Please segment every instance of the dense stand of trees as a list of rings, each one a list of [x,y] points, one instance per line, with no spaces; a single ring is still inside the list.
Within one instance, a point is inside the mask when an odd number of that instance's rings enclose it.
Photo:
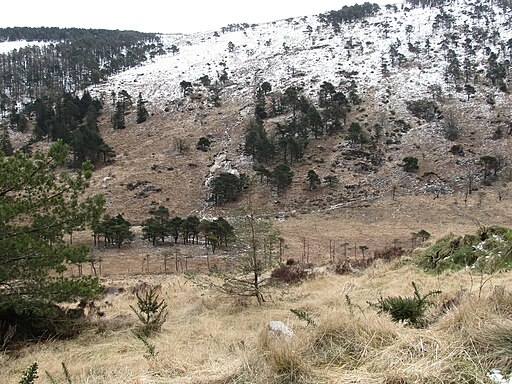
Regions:
[[[157,35],[150,33],[143,33],[135,31],[126,31],[95,29],[67,28],[49,27],[9,27],[5,28],[0,28],[0,42],[24,40],[29,41],[61,41],[65,40],[70,41],[76,41],[82,39],[90,39],[97,38],[104,39],[110,36],[120,39],[124,39],[128,42],[135,42],[139,40],[141,35],[150,38],[157,39]]]
[[[215,204],[228,202],[236,200],[242,191],[247,182],[245,174],[239,176],[228,172],[222,172],[212,180],[211,185],[212,190],[211,199]]]
[[[347,116],[353,106],[361,103],[356,84],[353,80],[342,91],[329,82],[325,82],[320,86],[317,104],[303,95],[301,87],[289,87],[282,94],[278,92],[269,93],[272,88],[268,82],[264,82],[257,90],[255,96],[255,108],[254,117],[249,120],[245,134],[244,151],[246,155],[251,156],[255,163],[254,170],[260,175],[261,181],[265,180],[273,185],[279,193],[292,183],[293,173],[290,167],[295,163],[301,161],[310,140],[321,136],[347,132],[347,138],[355,144],[363,144],[367,141],[367,137],[361,127],[357,125],[358,130],[345,128],[347,124]],[[273,130],[266,130],[265,119],[277,116],[288,113],[288,118],[276,124]],[[274,166],[269,170],[268,165]]]
[[[149,241],[155,246],[159,243],[164,244],[166,240],[169,236],[176,245],[181,238],[184,244],[199,244],[200,236],[203,236],[205,246],[211,246],[213,253],[220,246],[228,246],[229,242],[234,239],[234,227],[222,217],[212,220],[200,219],[196,216],[181,217],[177,216],[171,218],[168,209],[161,205],[157,208],[150,211],[151,217],[142,223],[143,238]]]
[[[353,106],[361,103],[356,84],[353,80],[344,90],[337,89],[332,83],[324,82],[320,87],[318,97],[318,107],[309,99],[302,94],[302,89],[295,87],[290,87],[285,90],[284,94],[263,92],[261,86],[257,91],[255,99],[255,117],[249,121],[246,133],[244,147],[246,154],[252,157],[255,162],[267,164],[278,161],[291,165],[296,162],[301,160],[309,141],[312,137],[317,138],[326,134],[335,134],[341,132],[346,124],[347,116]],[[263,119],[289,113],[290,117],[283,122],[276,124],[276,128],[272,133],[268,132],[264,125]]]
[[[502,0],[485,4],[479,2],[469,4],[465,13],[477,22],[472,24],[468,23],[458,24],[455,16],[446,6],[452,2],[448,0],[408,0],[407,5],[414,7],[434,7],[439,8],[432,24],[433,36],[438,33],[443,33],[443,37],[439,45],[443,51],[446,62],[444,70],[444,78],[446,83],[453,85],[457,92],[462,92],[466,93],[468,100],[478,92],[478,85],[495,88],[505,93],[509,92],[509,84],[512,74],[511,68],[512,52],[512,39],[502,38],[500,29],[495,25],[497,13],[493,5],[501,8],[506,15],[512,7],[512,2],[508,0]],[[384,77],[389,77],[391,67],[402,67],[407,61],[416,59],[422,54],[431,60],[433,49],[431,40],[407,42],[407,50],[416,57],[406,57],[404,49],[405,45],[400,39],[395,39],[389,46],[388,54],[382,57],[381,72]],[[408,41],[414,29],[413,25],[405,25]],[[493,102],[492,97],[489,102]]]
[[[24,110],[26,112],[35,114],[34,140],[48,139],[54,141],[59,139],[70,146],[75,166],[89,159],[93,164],[112,161],[115,156],[114,150],[105,143],[100,133],[97,121],[103,106],[97,99],[93,99],[88,92],[84,92],[81,98],[67,93],[54,104],[47,99],[38,99]]]
[[[0,28],[0,41],[11,41],[20,40],[49,42],[42,46],[28,46],[0,55],[0,114],[4,114],[21,103],[39,98],[47,98],[54,101],[61,97],[64,92],[77,92],[92,84],[98,83],[110,75],[140,64],[152,56],[165,53],[157,35],[128,31],[45,28]]]
[[[106,215],[100,220],[95,221],[92,226],[95,245],[99,244],[100,237],[103,237],[105,246],[116,246],[117,248],[121,248],[122,244],[130,242],[134,240],[135,236],[131,230],[131,223],[126,220],[121,214],[114,216]]]
[[[406,0],[406,4],[414,8],[419,7],[426,8],[441,7],[444,5],[448,5],[452,3],[452,1],[450,0]]]
[[[327,13],[323,14],[319,16],[320,21],[328,25],[332,25],[335,31],[340,32],[340,25],[349,22],[355,21],[376,15],[380,10],[379,4],[366,2],[362,4],[357,4],[350,6],[344,6],[339,10],[333,10]]]

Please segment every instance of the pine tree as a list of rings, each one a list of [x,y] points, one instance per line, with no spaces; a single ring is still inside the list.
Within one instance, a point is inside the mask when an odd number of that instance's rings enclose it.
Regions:
[[[348,129],[347,134],[347,139],[351,141],[354,144],[360,144],[361,146],[367,142],[368,141],[364,131],[360,124],[356,122],[352,122]]]
[[[339,180],[337,176],[333,175],[328,175],[324,177],[324,182],[328,184],[331,188],[336,184],[340,181]]]
[[[309,189],[310,191],[317,188],[321,183],[321,181],[319,175],[313,170],[309,170],[306,178],[309,184]]]
[[[320,85],[319,96],[319,106],[322,108],[326,107],[331,101],[332,100],[332,96],[336,93],[335,87],[329,82],[325,82],[325,80],[321,86]]]
[[[156,209],[152,209],[148,212],[153,216],[142,224],[143,238],[152,241],[154,246],[159,239],[163,243],[165,242],[165,238],[171,234],[169,220],[169,211],[165,206],[161,205]]]
[[[106,243],[117,246],[120,249],[123,243],[132,241],[135,237],[131,229],[131,223],[126,220],[120,213],[114,217],[111,217],[107,215],[103,218],[102,222],[99,223],[99,232],[104,234]]]
[[[169,220],[169,226],[170,234],[173,238],[174,239],[174,243],[177,244],[179,238],[180,232],[181,232],[184,220],[181,217],[177,216]]]
[[[124,129],[126,126],[124,112],[125,114],[125,109],[122,102],[118,101],[116,104],[116,107],[114,113],[112,117],[112,124],[114,129]]]
[[[274,169],[272,173],[272,180],[277,189],[278,195],[286,188],[290,185],[293,179],[294,174],[290,167],[284,164],[278,164]]]
[[[498,55],[493,52],[491,52],[488,58],[487,63],[487,71],[486,75],[491,81],[493,85],[500,85],[506,77],[506,69],[503,64],[498,62]]]
[[[149,114],[145,106],[147,102],[143,100],[142,95],[140,92],[138,97],[137,104],[137,120],[136,118],[137,125],[146,121],[149,115]]]
[[[313,104],[311,104],[307,112],[307,121],[310,128],[314,135],[315,139],[322,135],[323,135],[323,122],[320,114],[316,108]]]
[[[78,300],[92,297],[101,291],[97,279],[65,277],[64,273],[70,264],[85,262],[90,251],[84,246],[68,245],[63,240],[64,235],[91,223],[96,214],[101,213],[103,209],[103,198],[99,196],[83,199],[82,194],[88,184],[92,168],[90,164],[84,164],[82,168],[72,174],[55,171],[67,161],[69,148],[60,141],[50,147],[48,153],[37,152],[31,157],[19,151],[10,157],[0,156],[0,265],[0,281],[2,285],[0,292],[0,312],[11,309],[23,317],[23,313],[34,313],[38,311],[42,314],[52,309],[51,304]]]
[[[448,67],[446,69],[446,77],[449,81],[450,79],[456,84],[460,81],[462,73],[460,66],[460,63],[454,50],[450,49],[447,54]]]
[[[273,158],[275,150],[273,145],[260,119],[251,119],[247,128],[244,146],[244,151],[246,155],[252,156],[253,160],[257,162],[267,163]]]
[[[113,162],[116,156],[116,153],[114,149],[104,142],[102,145],[100,145],[98,149],[100,154],[102,155],[103,161],[104,163],[108,163]]]
[[[262,83],[260,87],[262,91],[263,91],[265,95],[271,92],[272,88],[271,84],[267,81],[266,81]]]
[[[17,129],[18,131],[23,133],[27,131],[28,127],[28,121],[25,114],[24,113],[20,113],[19,118],[17,122]]]
[[[256,118],[263,120],[267,117],[266,107],[266,103],[265,94],[261,87],[257,90],[255,97],[256,100],[255,105],[255,114]]]
[[[38,100],[35,107],[36,109],[36,121],[34,131],[34,135],[36,139],[41,139],[49,135],[51,131],[51,124],[53,111],[44,101]]]
[[[223,203],[233,201],[235,201],[242,190],[243,185],[242,180],[238,176],[231,173],[223,172],[212,180],[212,198],[215,203]]]
[[[6,126],[5,125],[1,127],[0,138],[0,152],[4,154],[5,156],[9,156],[13,155],[14,151],[11,143],[8,131]]]
[[[464,90],[467,95],[468,102],[471,96],[472,95],[476,93],[476,92],[475,88],[471,85],[469,84],[465,84],[464,86]]]
[[[133,101],[131,97],[126,90],[121,90],[119,93],[119,100],[122,104],[123,106],[123,110],[125,110],[133,105]]]

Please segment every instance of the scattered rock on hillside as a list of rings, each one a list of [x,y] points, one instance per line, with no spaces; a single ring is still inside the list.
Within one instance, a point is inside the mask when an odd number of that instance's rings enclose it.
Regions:
[[[294,335],[292,330],[282,322],[280,321],[270,321],[268,327],[270,335],[271,335],[276,338],[283,336],[286,338],[290,338]]]

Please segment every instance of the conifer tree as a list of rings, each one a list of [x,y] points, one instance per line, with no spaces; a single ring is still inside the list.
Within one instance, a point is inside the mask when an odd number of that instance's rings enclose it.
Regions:
[[[137,125],[146,121],[149,115],[149,114],[145,106],[147,102],[143,100],[142,95],[140,92],[138,97],[137,104],[137,120],[136,118]]]
[[[0,271],[0,311],[13,310],[20,315],[37,311],[41,314],[52,309],[51,304],[89,298],[101,291],[97,280],[85,277],[73,278],[63,274],[71,264],[86,262],[89,252],[88,248],[84,246],[66,244],[63,240],[64,235],[90,224],[103,209],[103,198],[99,196],[83,199],[82,194],[88,184],[92,168],[90,164],[84,164],[82,168],[72,174],[61,172],[57,174],[56,170],[66,162],[69,154],[69,148],[60,141],[50,147],[48,153],[36,152],[32,157],[18,151],[12,157],[6,157],[0,154],[0,263],[2,267]]]
[[[212,200],[216,203],[223,203],[232,201],[236,200],[243,187],[243,182],[240,177],[234,174],[226,172],[223,172],[212,180]]]
[[[103,219],[98,225],[97,232],[102,233],[105,237],[105,242],[108,244],[118,246],[116,247],[120,249],[123,243],[127,242],[131,242],[135,237],[131,229],[131,223],[124,218],[122,214],[119,214],[113,217],[106,215]]]
[[[272,176],[272,180],[277,189],[278,195],[286,188],[290,185],[293,179],[294,174],[290,167],[284,164],[279,164],[273,169]]]
[[[306,178],[309,184],[309,189],[310,191],[317,188],[321,183],[321,181],[319,175],[313,170],[309,170]]]
[[[0,135],[0,152],[7,156],[10,156],[14,153],[7,128],[5,125],[0,127],[1,130]]]
[[[114,129],[124,129],[126,126],[124,113],[125,109],[122,102],[118,101],[116,104],[116,107],[114,113],[112,117],[112,124]]]

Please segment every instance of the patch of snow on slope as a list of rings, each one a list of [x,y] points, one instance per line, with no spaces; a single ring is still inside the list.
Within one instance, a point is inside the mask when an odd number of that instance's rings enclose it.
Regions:
[[[20,48],[24,48],[28,46],[37,46],[42,47],[50,44],[50,42],[41,42],[33,41],[29,42],[25,40],[20,40],[18,41],[10,41],[0,42],[0,54],[4,54],[10,52],[14,50],[19,50]]]

